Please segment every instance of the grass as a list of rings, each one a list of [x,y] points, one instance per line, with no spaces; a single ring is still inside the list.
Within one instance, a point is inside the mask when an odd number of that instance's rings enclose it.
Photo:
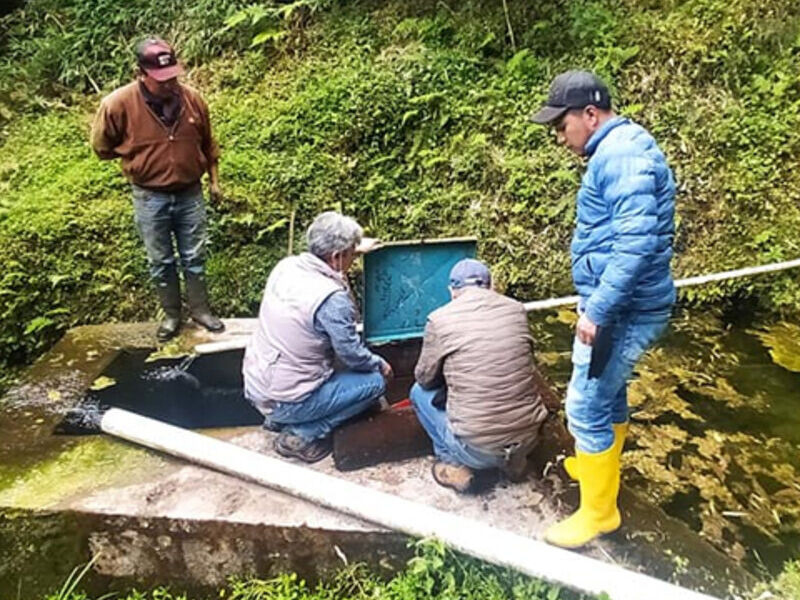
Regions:
[[[800,599],[800,561],[789,561],[786,564],[782,573],[771,583],[765,584],[755,591],[753,595],[754,598],[766,600],[796,600]]]
[[[428,600],[590,600],[590,597],[580,596],[543,582],[525,577],[511,571],[491,566],[451,553],[439,542],[429,540],[417,543],[416,556],[409,561],[405,569],[388,580],[377,577],[362,565],[348,565],[326,580],[312,585],[291,572],[267,579],[252,578],[231,580],[230,584],[214,593],[213,597],[231,600],[333,600],[346,598],[350,600],[414,600],[424,598]],[[167,588],[159,588],[149,591],[132,590],[112,595],[119,600],[198,600],[203,596],[171,591]],[[76,568],[57,592],[46,596],[44,600],[101,600],[79,590],[80,579],[87,574],[88,566],[84,569]]]

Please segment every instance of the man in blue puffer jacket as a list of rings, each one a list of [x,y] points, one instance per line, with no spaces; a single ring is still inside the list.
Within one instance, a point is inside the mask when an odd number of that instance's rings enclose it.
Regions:
[[[613,113],[608,88],[593,74],[583,71],[569,71],[554,78],[546,104],[532,119],[537,123],[554,127],[559,142],[589,161],[577,198],[577,223],[571,246],[573,279],[580,297],[579,314],[572,356],[573,370],[565,403],[569,427],[576,441],[576,457],[565,460],[565,469],[580,485],[580,509],[570,517],[551,527],[544,536],[549,542],[562,547],[579,547],[601,534],[616,530],[621,523],[617,500],[620,481],[620,457],[628,427],[627,382],[638,359],[664,331],[676,296],[670,269],[674,231],[675,182],[665,157],[652,136],[643,127]]]

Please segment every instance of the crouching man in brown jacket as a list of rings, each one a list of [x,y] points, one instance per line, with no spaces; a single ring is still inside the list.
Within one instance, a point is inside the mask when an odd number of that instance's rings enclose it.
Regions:
[[[524,471],[528,454],[535,444],[541,424],[547,416],[547,410],[534,386],[534,368],[531,337],[524,308],[520,303],[493,291],[488,266],[476,260],[464,259],[452,268],[449,279],[452,301],[429,315],[425,330],[423,346],[415,371],[416,384],[412,387],[410,398],[420,421],[432,440],[437,461],[433,468],[433,478],[440,484],[460,492],[468,492],[473,480],[473,470],[501,468],[511,480],[519,479]]]

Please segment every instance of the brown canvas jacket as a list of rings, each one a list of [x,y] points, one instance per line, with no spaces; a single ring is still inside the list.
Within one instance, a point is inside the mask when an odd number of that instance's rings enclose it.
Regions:
[[[101,159],[121,159],[123,173],[132,184],[151,189],[180,189],[198,182],[211,165],[217,162],[220,153],[213,138],[207,105],[196,91],[185,85],[180,85],[181,101],[181,111],[175,124],[168,129],[147,105],[137,80],[114,91],[103,99],[94,120],[91,136],[91,140],[94,151]]]
[[[490,452],[500,453],[507,444],[517,443],[529,449],[535,444],[540,425],[547,416],[547,411],[534,385],[533,342],[523,304],[490,290],[470,286],[457,298],[430,314],[426,325],[422,351],[415,370],[415,378],[420,385],[428,389],[447,383],[447,416],[455,434],[471,445]]]

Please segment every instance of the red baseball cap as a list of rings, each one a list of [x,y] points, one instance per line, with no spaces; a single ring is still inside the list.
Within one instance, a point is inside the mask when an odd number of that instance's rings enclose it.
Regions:
[[[176,77],[182,73],[182,68],[178,62],[174,51],[170,45],[162,39],[151,37],[143,40],[136,45],[136,53],[138,65],[152,78],[160,82],[169,80]]]

